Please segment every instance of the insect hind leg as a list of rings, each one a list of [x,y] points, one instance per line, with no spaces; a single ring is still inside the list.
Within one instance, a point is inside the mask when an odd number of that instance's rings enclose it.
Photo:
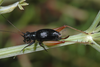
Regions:
[[[78,31],[85,34],[89,34],[85,32],[72,27],[67,25],[64,25],[64,26],[56,28],[54,30],[59,32],[65,28],[67,27],[68,28]]]
[[[69,35],[66,37],[60,39],[65,39],[69,38],[70,35]]]

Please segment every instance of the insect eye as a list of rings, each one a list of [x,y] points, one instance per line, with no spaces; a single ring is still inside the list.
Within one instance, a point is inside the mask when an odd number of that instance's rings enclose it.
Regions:
[[[28,37],[25,39],[28,41],[31,39]]]
[[[31,40],[28,36],[26,39],[27,42],[31,41]]]
[[[26,43],[30,43],[31,39],[28,37],[26,37],[26,39],[25,37],[23,41]]]

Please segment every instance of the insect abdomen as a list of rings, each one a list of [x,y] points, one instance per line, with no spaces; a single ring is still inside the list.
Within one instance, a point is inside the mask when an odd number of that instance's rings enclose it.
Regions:
[[[38,30],[36,33],[36,37],[37,41],[49,41],[58,40],[59,38],[60,33],[54,30],[50,29],[40,29],[42,30]]]

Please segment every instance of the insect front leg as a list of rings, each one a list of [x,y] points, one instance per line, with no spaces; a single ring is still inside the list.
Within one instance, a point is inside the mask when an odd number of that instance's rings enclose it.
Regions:
[[[30,43],[21,50],[22,51],[24,52],[24,49],[27,48],[27,47],[32,45],[35,41],[34,41]]]

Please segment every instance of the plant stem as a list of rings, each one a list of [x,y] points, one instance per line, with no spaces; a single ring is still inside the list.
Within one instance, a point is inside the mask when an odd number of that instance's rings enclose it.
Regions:
[[[87,31],[85,32],[89,33],[92,33],[94,31],[100,20],[100,11],[99,11],[94,21]]]
[[[100,31],[100,24],[95,30],[94,32],[96,32]]]
[[[96,49],[96,50],[100,52],[100,45],[98,44],[94,41],[93,40],[93,44],[89,45],[91,46]]]
[[[0,59],[3,58],[11,57],[14,56],[18,55],[25,54],[33,52],[45,50],[43,48],[38,45],[36,48],[38,48],[34,51],[33,47],[34,49],[34,43],[33,45],[26,48],[25,49],[24,53],[20,51],[28,44],[24,44],[24,45],[15,46],[6,48],[0,49]],[[84,38],[81,33],[81,35],[79,34],[77,35],[71,36],[67,39],[63,39],[66,41],[72,41],[70,42],[66,42],[61,44],[57,44],[59,45],[49,47],[45,46],[46,48],[47,49],[57,47],[68,45],[73,44],[78,40],[78,42],[81,42],[83,38],[84,40]]]

